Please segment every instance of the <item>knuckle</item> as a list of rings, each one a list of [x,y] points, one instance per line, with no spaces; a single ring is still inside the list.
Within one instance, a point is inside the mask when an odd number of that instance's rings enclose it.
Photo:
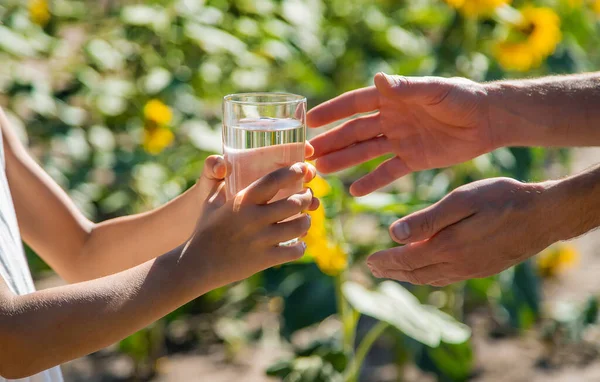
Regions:
[[[310,229],[311,225],[311,219],[310,215],[306,214],[305,214],[303,218],[301,220],[301,228],[302,232],[308,231]]]
[[[298,235],[308,230],[309,226],[307,219],[302,217],[303,218],[298,218],[288,223],[284,223],[282,224],[286,224],[288,229],[285,231],[288,231],[290,235]]]
[[[424,285],[424,282],[422,276],[416,272],[407,272],[406,276],[409,283],[416,285]]]
[[[298,210],[302,210],[305,204],[305,202],[302,197],[294,195],[289,197],[287,202],[290,208],[294,210],[294,211]]]
[[[390,273],[389,270],[381,270],[379,273],[379,278],[389,279],[393,279],[393,278]]]
[[[415,268],[410,261],[409,262],[408,256],[400,254],[394,254],[396,255],[391,256],[389,260],[390,266],[395,267],[395,268],[404,270],[411,271]]]
[[[288,250],[290,260],[296,260],[302,257],[305,251],[304,245],[297,245],[292,247],[291,247],[289,251]]]
[[[269,184],[278,185],[282,176],[282,172],[280,171],[276,171],[268,174],[263,178],[263,180],[265,184]]]
[[[476,193],[472,190],[468,188],[459,188],[451,193],[449,196],[449,202],[456,204],[465,208],[470,209],[474,208],[477,204],[478,199]]]
[[[434,209],[429,212],[424,214],[423,214],[419,222],[419,227],[420,231],[426,234],[434,232],[434,228],[435,214],[436,214],[435,209]]]
[[[290,168],[294,177],[295,178],[299,178],[303,176],[304,176],[304,171],[305,165],[302,163],[294,163]]]

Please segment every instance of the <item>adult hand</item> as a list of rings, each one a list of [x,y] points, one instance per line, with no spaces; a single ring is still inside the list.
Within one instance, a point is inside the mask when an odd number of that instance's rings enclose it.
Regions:
[[[571,217],[560,215],[569,199],[564,200],[554,192],[556,181],[530,185],[506,178],[496,178],[475,182],[458,188],[436,204],[401,219],[391,225],[390,234],[395,241],[406,245],[378,252],[369,257],[367,263],[375,277],[390,278],[415,284],[425,284],[440,286],[471,278],[485,277],[502,271],[536,254],[553,243],[567,237],[562,237]]]
[[[308,127],[316,128],[343,119],[354,117],[339,126],[312,139],[317,169],[326,174],[362,163],[385,154],[394,154],[393,158],[386,161],[373,171],[355,182],[350,189],[351,195],[362,196],[380,188],[413,171],[450,166],[473,158],[495,148],[488,115],[487,92],[483,85],[461,78],[417,77],[390,76],[380,73],[375,76],[375,86],[345,93],[312,109],[307,116]],[[366,116],[355,116],[362,113],[374,113]]]

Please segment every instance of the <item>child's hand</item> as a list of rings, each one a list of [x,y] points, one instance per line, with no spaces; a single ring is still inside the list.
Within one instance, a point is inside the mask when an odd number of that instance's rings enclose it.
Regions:
[[[203,201],[207,199],[209,195],[212,195],[216,190],[227,174],[227,168],[223,157],[219,155],[212,155],[206,158],[203,171],[197,182],[197,184],[200,194],[200,200]],[[313,155],[314,149],[310,143],[306,141],[305,146],[305,156],[309,157]]]
[[[315,177],[316,171],[310,164],[298,163],[292,166],[280,169],[261,178],[237,194],[233,199],[226,202],[224,182],[215,182],[214,192],[206,201],[195,233],[184,249],[183,256],[202,256],[202,275],[207,279],[213,289],[248,277],[269,267],[298,259],[304,254],[305,244],[301,242],[288,246],[279,246],[278,243],[304,236],[310,227],[310,217],[302,211],[317,209],[319,202],[308,189],[281,200],[268,203],[280,189],[292,186],[302,179],[305,183]]]

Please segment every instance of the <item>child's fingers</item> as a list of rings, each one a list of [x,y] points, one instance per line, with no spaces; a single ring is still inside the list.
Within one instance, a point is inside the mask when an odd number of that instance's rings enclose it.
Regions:
[[[304,183],[308,183],[309,182],[315,178],[317,174],[317,170],[316,169],[312,164],[308,163],[307,162],[308,171],[307,171],[303,180]]]
[[[270,225],[263,234],[268,243],[272,243],[275,244],[288,241],[302,236],[307,232],[311,224],[311,220],[309,215],[303,214],[286,221]]]
[[[283,189],[296,187],[305,178],[310,171],[309,166],[305,163],[297,163],[291,166],[282,168],[272,172],[254,182],[241,192],[244,194],[243,201],[253,204],[265,204],[275,196],[279,191]]]
[[[269,223],[276,223],[302,212],[308,209],[313,202],[313,197],[312,192],[309,188],[299,193],[292,195],[287,198],[276,201],[260,207],[260,214],[265,217],[265,220]]]
[[[303,255],[306,249],[306,244],[303,242],[299,242],[288,246],[280,246],[274,247],[267,252],[268,259],[273,261],[271,261],[271,266],[281,265],[282,264],[300,259]]]

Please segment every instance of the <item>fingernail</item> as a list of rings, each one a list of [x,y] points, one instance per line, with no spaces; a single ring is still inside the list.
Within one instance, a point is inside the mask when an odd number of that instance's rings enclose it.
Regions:
[[[295,171],[303,173],[305,172],[306,165],[303,163],[294,163],[291,168]]]
[[[306,251],[307,247],[307,244],[304,242],[300,242],[302,243],[303,251],[303,252]]]
[[[392,227],[392,232],[395,238],[399,240],[405,240],[409,238],[410,234],[410,229],[407,222],[401,222],[396,224]]]
[[[383,75],[387,82],[391,85],[395,85],[396,83],[396,81],[394,77],[385,73],[382,72]]]
[[[307,218],[308,216],[309,224],[309,228],[312,224],[312,218],[310,214],[306,214]]]

